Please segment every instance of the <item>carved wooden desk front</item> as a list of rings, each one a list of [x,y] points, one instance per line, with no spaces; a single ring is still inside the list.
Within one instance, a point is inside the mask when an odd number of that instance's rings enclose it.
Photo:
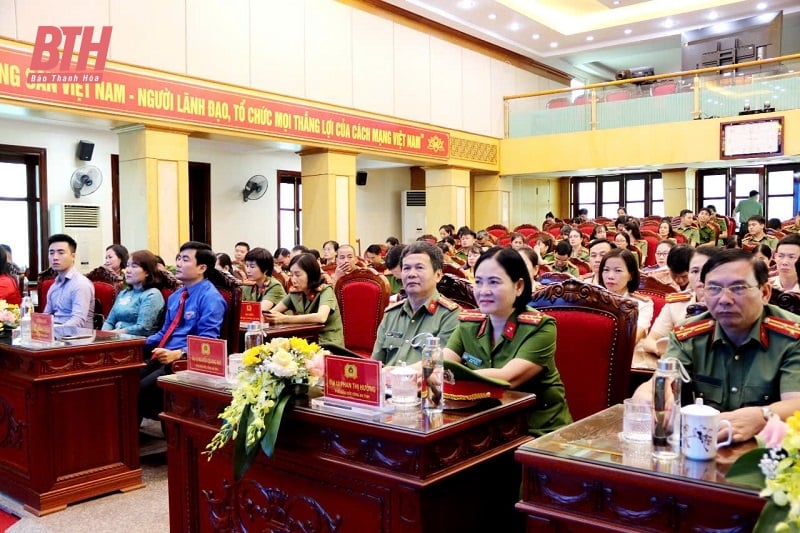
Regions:
[[[179,374],[158,380],[165,393],[165,412],[161,415],[167,426],[171,532],[284,531],[332,532],[514,531],[515,503],[519,498],[520,468],[513,460],[513,450],[528,439],[526,413],[535,403],[535,396],[509,391],[499,404],[477,411],[445,411],[440,420],[429,421],[418,411],[408,416],[384,415],[380,421],[364,421],[323,413],[306,407],[307,399],[299,401],[283,417],[275,456],[270,460],[261,454],[242,481],[233,483],[231,445],[216,453],[210,463],[202,452],[220,425],[217,416],[230,401],[230,394],[198,385],[181,383]]]
[[[0,343],[0,490],[21,501],[29,512],[40,515],[64,509],[67,504],[118,490],[131,490],[142,486],[137,421],[137,402],[144,338],[87,330],[90,336],[60,346],[30,349]]]
[[[755,446],[755,441],[721,449],[713,461],[694,461],[681,457],[672,461],[658,461],[652,458],[650,443],[624,443],[617,437],[622,428],[622,405],[616,405],[520,447],[515,458],[523,464],[523,495],[517,509],[526,515],[528,532],[596,532],[623,531],[662,532],[751,532],[765,502],[756,490],[728,483],[724,476],[731,464],[742,454]]]

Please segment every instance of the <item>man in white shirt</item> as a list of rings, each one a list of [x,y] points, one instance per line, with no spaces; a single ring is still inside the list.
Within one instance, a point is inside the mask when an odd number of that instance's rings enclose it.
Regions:
[[[775,261],[777,269],[777,275],[771,279],[773,287],[783,291],[800,293],[800,289],[796,272],[795,265],[800,257],[800,234],[789,234],[778,242],[773,258]]]

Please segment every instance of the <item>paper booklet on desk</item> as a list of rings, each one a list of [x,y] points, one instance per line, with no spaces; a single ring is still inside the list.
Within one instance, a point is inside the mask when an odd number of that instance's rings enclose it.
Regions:
[[[343,416],[368,420],[379,420],[381,416],[394,410],[394,406],[388,405],[381,407],[373,407],[344,400],[335,400],[324,397],[319,398],[315,398],[310,401],[311,408],[331,414],[335,414]]]

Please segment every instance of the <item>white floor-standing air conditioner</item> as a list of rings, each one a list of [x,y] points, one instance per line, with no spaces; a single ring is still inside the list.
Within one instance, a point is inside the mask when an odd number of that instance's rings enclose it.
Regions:
[[[412,242],[425,233],[426,223],[426,190],[404,190],[402,193],[401,218],[402,234],[402,242],[407,243]]]
[[[100,221],[100,206],[87,204],[55,204],[50,206],[50,234],[64,233],[71,236],[77,243],[75,267],[81,272],[85,273],[103,264],[105,247],[102,238],[102,231]]]

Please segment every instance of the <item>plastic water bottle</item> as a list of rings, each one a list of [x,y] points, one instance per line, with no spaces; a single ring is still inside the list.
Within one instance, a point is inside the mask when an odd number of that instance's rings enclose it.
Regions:
[[[24,296],[20,305],[20,318],[19,322],[20,336],[20,343],[27,343],[31,342],[31,315],[34,311],[32,302],[30,296]]]
[[[257,321],[252,321],[249,325],[244,337],[244,346],[245,350],[264,344],[264,338],[261,323]]]
[[[654,374],[653,397],[653,429],[652,433],[653,445],[653,455],[659,459],[671,459],[678,456],[680,448],[680,418],[682,381],[689,381],[688,375],[679,360],[672,357],[658,360],[658,366]]]
[[[426,344],[422,352],[422,368],[423,372],[422,387],[422,406],[424,410],[430,413],[435,412],[441,412],[443,408],[443,354],[439,338],[430,336],[426,340]]]

